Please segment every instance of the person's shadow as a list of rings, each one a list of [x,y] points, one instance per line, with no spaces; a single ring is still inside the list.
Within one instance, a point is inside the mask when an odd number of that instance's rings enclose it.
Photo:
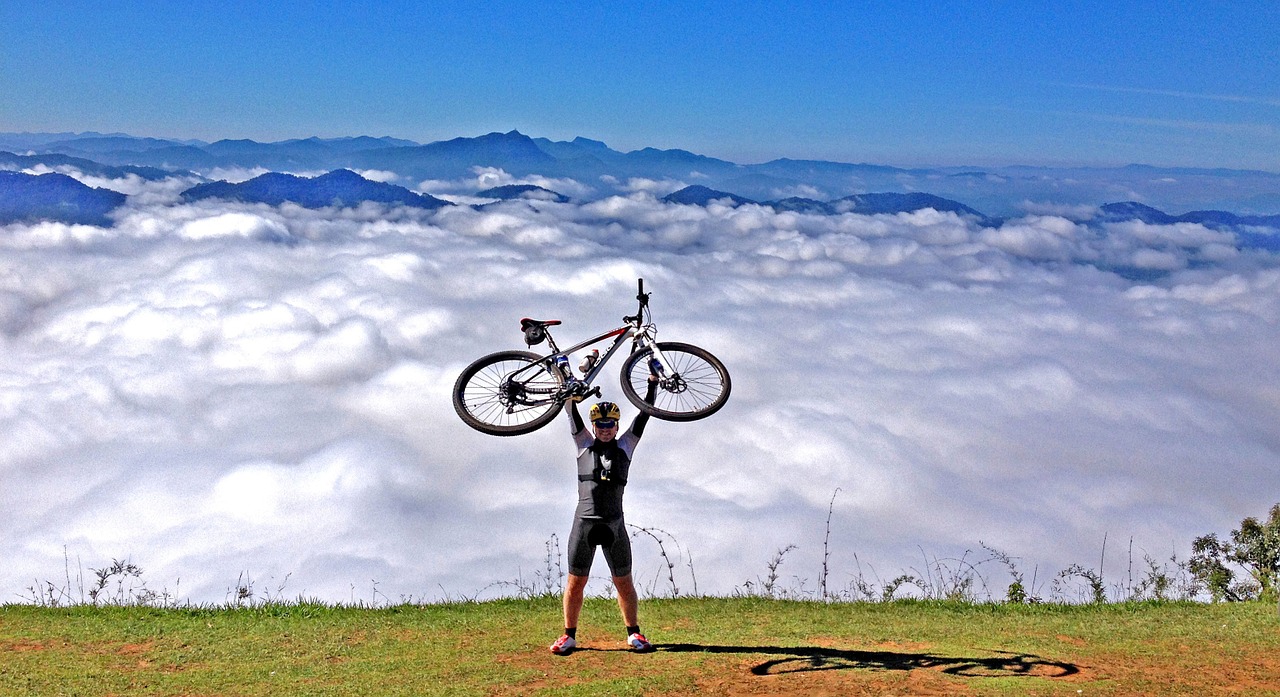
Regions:
[[[755,655],[776,657],[753,666],[750,672],[756,675],[772,675],[816,671],[860,669],[866,670],[905,671],[924,669],[937,669],[947,674],[969,677],[1017,677],[1063,678],[1079,673],[1079,668],[1075,664],[1044,659],[1035,655],[996,651],[990,657],[957,657],[932,654],[887,651],[849,650],[820,647],[728,646],[680,643],[655,645],[655,651]]]

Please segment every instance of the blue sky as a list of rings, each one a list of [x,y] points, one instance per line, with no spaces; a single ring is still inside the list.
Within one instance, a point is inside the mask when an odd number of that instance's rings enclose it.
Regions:
[[[305,136],[388,135],[425,141],[511,129],[560,140],[583,134],[624,150],[647,146],[678,147],[743,163],[785,157],[909,164],[1087,163],[1215,166],[1280,170],[1280,6],[1273,3],[1117,3],[1111,2],[835,3],[833,7],[779,3],[630,3],[623,10],[606,3],[160,3],[4,3],[0,13],[0,131],[115,131],[174,138],[277,140]]]

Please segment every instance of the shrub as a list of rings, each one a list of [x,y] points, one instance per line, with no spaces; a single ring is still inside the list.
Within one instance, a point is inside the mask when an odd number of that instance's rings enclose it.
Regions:
[[[1238,601],[1256,599],[1277,600],[1277,581],[1280,574],[1280,503],[1272,507],[1266,520],[1261,522],[1253,517],[1245,518],[1237,529],[1230,532],[1230,540],[1221,540],[1214,532],[1197,538],[1193,541],[1190,568],[1195,577],[1204,584],[1215,601]],[[1248,578],[1237,579],[1237,569],[1248,573]]]

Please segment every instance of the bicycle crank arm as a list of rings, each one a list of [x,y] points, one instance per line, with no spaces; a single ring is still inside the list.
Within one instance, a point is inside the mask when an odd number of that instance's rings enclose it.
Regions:
[[[586,390],[587,382],[576,381],[568,385],[556,396],[557,400],[564,401],[574,397],[581,397],[582,400],[592,397],[601,397],[602,393],[599,386]]]

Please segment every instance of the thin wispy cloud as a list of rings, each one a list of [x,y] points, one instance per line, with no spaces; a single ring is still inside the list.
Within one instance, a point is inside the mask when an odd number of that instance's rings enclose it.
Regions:
[[[1275,138],[1279,132],[1276,126],[1270,124],[1202,121],[1197,120],[1148,118],[1099,114],[1079,114],[1077,115],[1101,121],[1146,127],[1152,127],[1214,133],[1228,135],[1246,136],[1260,138]]]
[[[1156,128],[1249,137],[1270,140],[1280,135],[1280,130],[1276,125],[1265,123],[1258,123],[1166,118],[1142,117],[1092,112],[1053,110],[1038,110],[1034,113],[1063,118],[1084,119],[1100,122],[1138,126],[1145,128]]]
[[[1205,93],[1158,89],[1076,83],[1056,83],[1061,86],[1079,89],[1108,92],[1172,97],[1184,99],[1252,104],[1280,107],[1280,98],[1248,95],[1240,95]]]

